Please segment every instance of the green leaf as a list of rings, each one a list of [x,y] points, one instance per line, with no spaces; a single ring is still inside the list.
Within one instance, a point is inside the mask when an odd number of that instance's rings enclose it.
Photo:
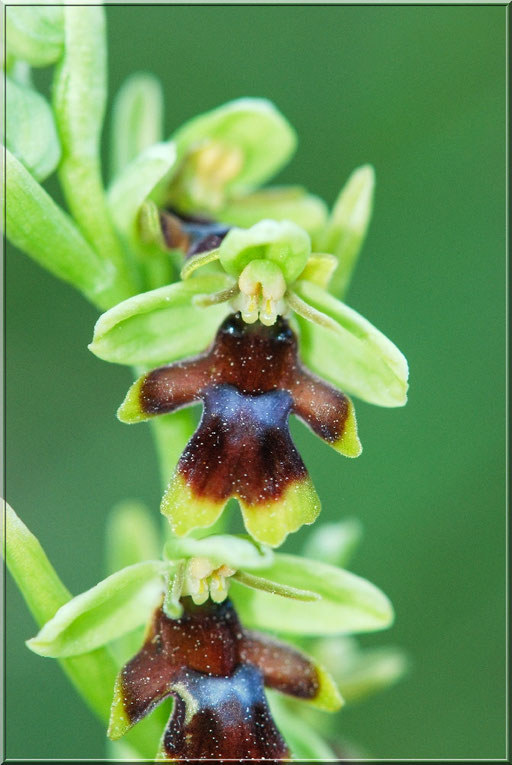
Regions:
[[[36,67],[49,65],[58,60],[63,51],[64,33],[64,11],[62,5],[40,3],[36,5],[27,6],[10,4],[6,8],[6,25],[5,38],[8,55],[24,60]]]
[[[11,508],[6,503],[4,516],[5,526],[5,538],[2,542],[2,549],[5,553],[7,566],[37,623],[41,626],[55,615],[56,611],[71,599],[71,595],[60,580],[35,536],[27,528]],[[58,660],[61,667],[84,701],[104,723],[108,723],[114,686],[119,668],[109,650],[105,648],[99,648],[93,651],[74,657]],[[159,739],[164,723],[154,714],[128,733],[128,741],[135,747],[142,758],[148,759],[154,756],[155,744]]]
[[[217,217],[221,221],[244,228],[248,228],[264,219],[272,219],[278,221],[288,220],[299,225],[313,237],[320,231],[325,224],[327,216],[327,209],[323,200],[316,196],[307,193],[305,189],[298,187],[275,187],[264,189],[242,196],[228,200],[226,206],[221,209]]]
[[[72,596],[60,580],[37,539],[23,523],[9,505],[5,504],[5,535],[2,546],[5,553],[6,564],[38,625],[42,625],[51,618]],[[108,721],[114,684],[118,669],[112,656],[103,648],[76,658],[67,659],[60,662],[63,669],[82,697],[100,718]]]
[[[203,557],[208,559],[219,566],[226,565],[235,569],[257,569],[270,564],[274,558],[271,548],[258,544],[249,538],[231,535],[213,535],[208,537],[197,539],[191,537],[173,538],[166,545],[166,557],[171,560],[179,558]]]
[[[154,145],[146,149],[139,155],[118,175],[108,191],[108,203],[114,220],[119,230],[132,239],[137,238],[137,215],[143,203],[163,177],[170,172],[176,161],[176,150],[173,142]]]
[[[36,91],[29,87],[21,85],[6,76],[6,146],[23,164],[37,180],[42,180],[52,173],[60,160],[60,146],[51,109],[45,98]]]
[[[344,521],[320,525],[311,532],[304,546],[303,553],[305,557],[310,558],[341,567],[347,565],[360,541],[362,534],[362,527],[359,521],[353,517]]]
[[[360,251],[364,242],[372,213],[375,178],[374,168],[370,165],[364,165],[353,172],[346,183],[334,205],[329,221],[324,232],[320,235],[318,245],[320,250],[331,253],[337,256],[339,264],[331,283],[330,289],[332,293],[343,297],[347,289]]]
[[[67,214],[59,207],[24,167],[10,152],[6,150],[5,182],[6,192],[6,233],[11,242],[56,276],[71,284],[82,292],[95,304],[104,308],[109,301],[106,293],[110,288],[113,272],[109,264],[102,262],[83,237]]]
[[[297,140],[294,130],[271,102],[264,99],[246,98],[233,101],[190,120],[174,134],[180,160],[185,160],[185,171],[177,191],[186,205],[221,209],[227,198],[246,193],[263,183],[281,168],[295,151]]]
[[[315,284],[301,280],[295,283],[293,290],[301,299],[315,310],[322,313],[335,329],[319,325],[298,316],[301,339],[300,350],[304,362],[318,374],[345,392],[352,394],[367,402],[387,407],[403,406],[407,400],[408,365],[405,357],[391,341],[362,316]]]
[[[111,178],[115,179],[118,174],[133,160],[146,149],[162,140],[163,126],[163,95],[161,83],[155,76],[149,73],[138,72],[129,76],[122,85],[115,97],[112,109],[111,136],[110,141]]]
[[[180,282],[135,296],[123,302],[101,316],[96,324],[93,340],[88,348],[100,358],[112,362],[135,365],[152,365],[171,362],[184,356],[193,355],[205,349],[213,339],[218,326],[230,310],[227,303],[199,309],[191,300],[196,295],[217,291],[227,286],[227,278],[223,274],[192,278],[186,282]]]
[[[160,555],[161,549],[158,532],[153,515],[144,504],[133,500],[126,500],[116,505],[109,513],[107,517],[105,546],[107,574],[111,574],[128,566],[147,560],[157,559]]]
[[[310,239],[307,233],[297,225],[288,221],[278,222],[271,220],[262,220],[249,229],[234,228],[229,231],[219,247],[219,259],[226,272],[232,276],[239,276],[250,262],[256,260],[268,260],[280,268],[286,281],[290,282],[295,280],[304,269],[311,251]]]
[[[393,608],[386,596],[376,587],[367,581],[349,572],[324,563],[286,554],[276,554],[273,565],[258,571],[258,576],[296,588],[308,590],[321,596],[320,600],[313,602],[301,602],[289,599],[277,598],[272,594],[258,590],[241,590],[241,585],[234,581],[231,585],[231,595],[239,612],[242,621],[246,626],[294,634],[315,635],[339,634],[378,630],[389,626],[393,619]]]
[[[66,657],[81,654],[95,649],[146,623],[152,611],[158,604],[163,592],[163,583],[162,578],[167,567],[162,561],[146,561],[128,567],[111,575],[97,585],[72,599],[60,608],[52,619],[44,625],[36,637],[26,642],[29,648],[40,655],[54,657]]]

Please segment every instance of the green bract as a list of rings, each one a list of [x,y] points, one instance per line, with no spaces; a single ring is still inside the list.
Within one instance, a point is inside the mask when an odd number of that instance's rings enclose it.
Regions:
[[[236,581],[232,583],[231,594],[244,623],[252,627],[306,635],[340,634],[378,630],[390,626],[393,620],[393,611],[389,600],[378,588],[354,574],[327,564],[295,556],[275,553],[274,564],[258,571],[258,575],[273,581],[308,590],[319,595],[320,599],[313,602],[301,602],[289,599],[277,601],[270,593],[253,589],[249,593],[240,591],[240,586]]]
[[[118,174],[143,151],[161,141],[163,132],[163,97],[162,88],[158,79],[149,73],[135,73],[127,78],[117,94],[113,104],[112,115],[110,148],[111,178],[115,179]]]
[[[316,559],[335,566],[344,567],[349,561],[361,538],[362,530],[360,522],[353,517],[344,521],[333,523],[324,524],[312,530],[303,548],[303,553],[306,557]]]
[[[30,87],[22,85],[14,81],[10,77],[6,77],[6,144],[8,148],[37,180],[44,180],[56,167],[60,158],[60,147],[53,116],[50,106],[44,97]]]

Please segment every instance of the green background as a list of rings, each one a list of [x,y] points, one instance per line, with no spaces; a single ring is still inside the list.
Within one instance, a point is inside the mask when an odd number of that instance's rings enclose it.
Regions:
[[[358,461],[344,460],[300,426],[293,431],[323,500],[322,521],[355,516],[363,522],[366,536],[352,568],[382,587],[392,599],[398,616],[391,632],[365,637],[365,644],[402,646],[411,657],[412,671],[400,685],[339,714],[340,731],[377,758],[503,758],[505,748],[505,8],[492,6],[312,7],[108,7],[111,94],[135,70],[151,70],[161,78],[165,88],[167,133],[193,115],[241,95],[271,98],[296,127],[300,138],[299,150],[278,181],[302,183],[331,203],[353,167],[370,161],[378,172],[375,215],[348,301],[396,342],[411,362],[411,386],[408,407],[394,411],[356,403],[364,453]],[[66,584],[76,594],[102,578],[104,513],[122,497],[139,497],[158,509],[160,487],[148,426],[126,427],[115,420],[115,411],[131,380],[128,370],[96,360],[87,350],[97,313],[83,299],[13,250],[7,259],[6,334],[7,491],[10,502],[41,541]],[[84,708],[55,663],[32,655],[22,644],[36,629],[11,580],[7,584],[7,758],[95,758],[104,753],[104,732]],[[296,550],[308,533],[304,528],[286,546]]]

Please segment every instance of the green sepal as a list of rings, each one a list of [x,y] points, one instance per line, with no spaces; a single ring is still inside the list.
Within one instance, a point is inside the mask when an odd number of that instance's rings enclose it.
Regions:
[[[97,585],[72,599],[60,608],[52,619],[46,623],[37,635],[26,643],[31,650],[40,655],[57,658],[78,655],[95,649],[146,623],[153,609],[157,606],[163,591],[163,583],[162,578],[166,570],[166,564],[161,561],[146,561],[128,567],[111,575]]]
[[[237,582],[232,582],[230,594],[240,614],[241,619],[246,626],[295,634],[312,635],[344,634],[351,632],[375,631],[390,626],[393,620],[393,609],[387,597],[373,584],[347,571],[321,562],[290,555],[276,553],[274,563],[267,568],[258,571],[259,576],[294,587],[308,590],[321,596],[320,600],[313,602],[299,602],[291,599],[277,598],[270,593],[257,590],[242,590]]]
[[[338,761],[337,755],[306,720],[296,713],[296,708],[292,708],[280,694],[272,690],[267,690],[266,693],[272,715],[279,729],[290,748],[293,758],[300,761],[309,762],[317,760],[322,761]]]
[[[51,107],[43,96],[32,88],[20,84],[6,76],[5,82],[6,86],[5,94],[6,98],[6,146],[37,180],[43,180],[54,171],[59,161],[61,151]]]
[[[243,228],[248,228],[264,219],[272,219],[278,221],[288,220],[299,225],[313,237],[322,229],[327,219],[327,207],[322,199],[309,193],[301,187],[273,187],[256,191],[246,195],[230,199],[217,215],[217,219],[226,223]]]
[[[110,139],[111,178],[115,179],[120,172],[146,149],[162,141],[163,125],[163,93],[160,81],[152,74],[138,71],[127,78],[115,96],[112,108]]]
[[[235,569],[257,569],[269,565],[273,560],[273,551],[268,547],[260,544],[247,537],[223,534],[225,535],[214,535],[198,539],[190,537],[174,538],[167,542],[165,549],[165,556],[170,560],[193,557],[202,557],[207,558],[220,566],[224,564]]]
[[[365,165],[356,169],[349,178],[336,201],[324,232],[319,236],[318,248],[323,251],[332,253],[337,257],[339,264],[330,284],[330,291],[334,294],[342,297],[345,293],[349,283],[367,232],[372,212],[375,181],[375,174],[372,165]]]
[[[137,239],[137,219],[138,213],[143,203],[157,185],[172,169],[176,161],[176,150],[173,142],[155,144],[146,149],[129,163],[118,175],[108,191],[108,203],[115,223],[118,229],[130,239]]]
[[[404,356],[392,342],[361,315],[313,283],[301,280],[296,282],[293,289],[300,299],[325,317],[330,326],[321,326],[300,316],[298,320],[301,338],[300,349],[303,362],[319,375],[347,393],[351,393],[364,401],[386,407],[403,406],[407,400],[408,365]]]
[[[293,282],[304,269],[311,251],[311,244],[309,236],[306,232],[294,223],[287,221],[262,220],[248,229],[232,228],[219,246],[219,256],[220,262],[226,272],[232,276],[238,277],[249,263],[254,260],[268,260],[279,267],[287,283]]]
[[[88,348],[100,358],[112,362],[133,365],[152,365],[171,362],[179,358],[197,353],[205,349],[213,339],[218,326],[229,311],[229,306],[223,304],[202,308],[196,306],[191,299],[196,295],[222,290],[231,283],[226,276],[221,274],[199,277],[137,295],[117,305],[102,315],[96,323],[93,340]]]
[[[47,5],[41,4],[28,6],[20,5],[9,5],[6,9],[5,19],[6,23],[5,38],[8,55],[24,60],[34,67],[47,66],[58,60],[62,54],[64,42],[64,10],[61,4]]]
[[[107,294],[113,279],[113,268],[108,262],[102,261],[86,241],[71,219],[53,200],[12,153],[6,150],[5,181],[7,199],[5,203],[7,236],[12,243],[57,277],[71,284],[100,308],[108,306]]]
[[[303,550],[305,557],[321,561],[336,566],[342,567],[348,564],[362,536],[362,527],[359,521],[353,517],[346,520],[338,522],[323,524],[313,530],[306,541]]]
[[[212,207],[220,209],[227,198],[249,192],[263,183],[280,169],[288,160],[296,148],[297,138],[292,127],[271,102],[264,99],[246,98],[230,102],[190,120],[172,135],[177,145],[179,158],[187,163],[197,150],[217,146],[233,155],[237,166],[220,189],[221,195],[212,197]],[[204,196],[194,200],[195,167],[190,167],[191,183],[187,183],[184,191],[188,198],[178,200],[186,205],[205,204]],[[201,179],[201,186],[208,190],[209,177]],[[213,187],[217,185],[213,178]]]

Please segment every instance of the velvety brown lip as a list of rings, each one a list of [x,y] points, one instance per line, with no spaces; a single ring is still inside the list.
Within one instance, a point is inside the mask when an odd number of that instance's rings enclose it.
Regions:
[[[288,429],[288,415],[292,405],[291,397],[287,392],[277,390],[255,396],[240,394],[233,386],[221,385],[208,390],[205,395],[203,415],[199,427],[187,446],[178,464],[178,470],[197,496],[206,496],[217,501],[225,500],[234,495],[251,505],[271,499],[278,499],[292,482],[299,480],[308,474],[305,466],[291,439]]]
[[[265,685],[299,698],[314,699],[320,689],[315,668],[304,655],[286,644],[253,631],[244,631],[230,600],[217,604],[210,601],[198,607],[188,597],[183,599],[184,613],[180,619],[170,620],[159,607],[155,612],[143,646],[139,652],[122,670],[118,680],[124,712],[129,727],[139,721],[166,697],[173,696],[175,701],[172,714],[162,739],[163,753],[170,759],[199,762],[202,758],[231,759],[241,762],[279,762],[290,753],[272,718],[263,689]]]
[[[155,369],[147,375],[140,388],[140,405],[142,412],[153,415],[173,411],[196,400],[204,398],[205,391],[215,385],[231,385],[241,393],[254,395],[276,390],[288,391],[292,400],[291,411],[302,419],[322,438],[331,442],[338,440],[343,433],[348,414],[348,397],[306,370],[298,358],[297,338],[282,316],[270,328],[258,323],[247,325],[238,314],[233,314],[223,322],[209,351],[195,358]]]

